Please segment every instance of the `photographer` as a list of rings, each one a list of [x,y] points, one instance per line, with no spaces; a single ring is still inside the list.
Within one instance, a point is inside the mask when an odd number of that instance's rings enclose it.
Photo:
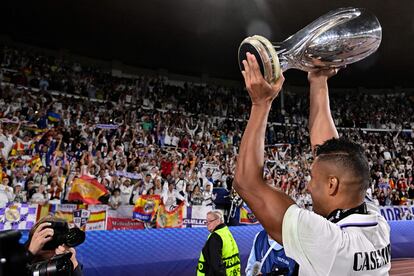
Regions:
[[[53,222],[60,222],[67,223],[64,219],[57,218],[52,216],[46,216],[37,222],[32,228],[29,233],[29,237],[26,246],[29,253],[30,263],[34,263],[47,260],[57,255],[63,254],[69,252],[73,254],[70,259],[73,265],[73,269],[72,276],[81,276],[83,275],[81,266],[78,262],[76,258],[76,251],[73,247],[69,247],[63,243],[56,248],[48,250],[43,249],[45,245],[54,238],[54,229],[50,228]]]

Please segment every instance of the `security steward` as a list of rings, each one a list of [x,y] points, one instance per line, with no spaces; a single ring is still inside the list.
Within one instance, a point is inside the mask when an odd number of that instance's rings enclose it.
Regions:
[[[215,275],[229,275],[234,276],[241,275],[241,269],[239,252],[238,247],[228,227],[224,223],[224,217],[220,210],[214,210],[207,213],[207,230],[211,233],[208,237],[207,241],[202,250],[199,260],[197,270],[197,275]]]

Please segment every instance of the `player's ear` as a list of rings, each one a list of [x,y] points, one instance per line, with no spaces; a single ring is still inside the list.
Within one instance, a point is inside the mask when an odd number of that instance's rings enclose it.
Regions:
[[[337,192],[339,189],[340,182],[338,177],[334,176],[329,176],[328,183],[328,192],[330,196],[334,196]]]

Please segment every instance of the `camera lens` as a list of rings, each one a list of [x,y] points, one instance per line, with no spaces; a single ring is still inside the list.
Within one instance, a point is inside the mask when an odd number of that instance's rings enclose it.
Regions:
[[[78,228],[71,228],[67,234],[65,244],[69,246],[70,247],[74,247],[79,245],[85,241],[85,232],[81,230]]]
[[[31,275],[48,276],[68,276],[72,275],[73,265],[70,259],[72,255],[69,251],[68,253],[57,255],[50,259],[45,261],[33,264],[29,269]]]

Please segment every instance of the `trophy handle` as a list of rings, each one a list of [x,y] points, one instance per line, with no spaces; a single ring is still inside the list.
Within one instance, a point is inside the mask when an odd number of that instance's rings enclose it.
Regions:
[[[247,51],[255,56],[259,66],[261,72],[265,80],[271,84],[274,84],[280,76],[281,72],[281,64],[280,66],[278,55],[271,42],[263,36],[255,35],[256,36],[248,37],[242,41],[238,50],[238,55],[240,71],[244,71],[244,66],[242,61],[247,59],[246,57]]]

